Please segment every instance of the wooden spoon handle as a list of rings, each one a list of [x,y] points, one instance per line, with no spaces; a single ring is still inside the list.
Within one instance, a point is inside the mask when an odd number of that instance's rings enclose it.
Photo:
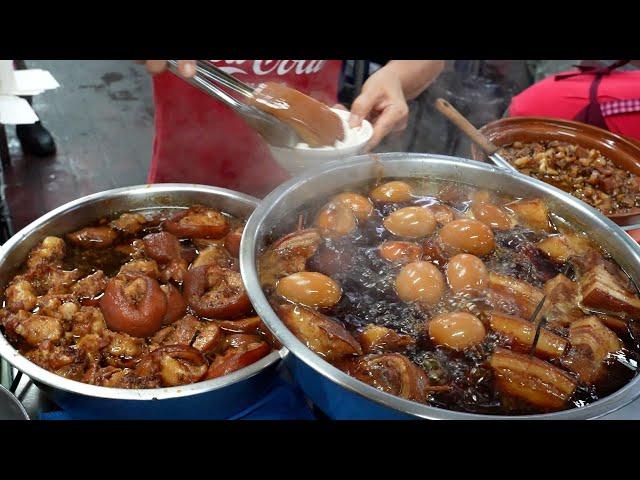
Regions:
[[[448,118],[452,122],[488,155],[494,154],[499,148],[491,142],[448,102],[442,98],[438,98],[435,103],[436,109]]]

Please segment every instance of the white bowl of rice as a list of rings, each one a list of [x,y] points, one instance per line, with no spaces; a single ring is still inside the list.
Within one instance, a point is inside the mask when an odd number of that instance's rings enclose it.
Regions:
[[[347,158],[362,153],[365,146],[373,134],[373,127],[367,120],[363,120],[360,126],[353,128],[349,127],[348,120],[350,115],[349,111],[333,108],[332,110],[339,116],[342,121],[345,133],[344,141],[337,141],[334,146],[329,146],[313,148],[301,142],[294,148],[284,148],[269,146],[271,153],[280,166],[293,175],[298,174],[309,168],[332,161]]]

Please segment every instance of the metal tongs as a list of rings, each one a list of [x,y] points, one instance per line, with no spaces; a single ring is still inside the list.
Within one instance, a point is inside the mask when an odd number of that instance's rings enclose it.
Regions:
[[[169,70],[176,75],[202,91],[227,105],[237,113],[271,145],[277,147],[292,148],[301,141],[294,129],[270,115],[258,109],[239,101],[217,86],[221,85],[247,99],[254,99],[254,88],[240,81],[208,62],[201,60],[196,60],[196,74],[190,78],[186,78],[178,73],[178,62],[174,60],[168,60]]]
[[[540,312],[545,304],[548,295],[544,295],[541,301],[540,301],[530,319],[530,322],[536,325],[536,329],[532,344],[529,351],[529,356],[533,355],[536,349],[542,328],[547,322],[546,316],[543,316],[540,320],[536,322],[538,316]]]

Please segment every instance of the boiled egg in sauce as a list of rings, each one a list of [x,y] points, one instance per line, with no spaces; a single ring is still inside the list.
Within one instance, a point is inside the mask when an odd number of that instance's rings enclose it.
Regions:
[[[475,316],[469,313],[463,312],[449,312],[436,316],[428,322],[428,331],[430,339],[436,344],[445,346],[457,351],[461,351],[467,348],[482,342],[486,335],[486,330],[482,322]]]
[[[339,302],[342,294],[341,289],[337,282],[325,275],[315,272],[307,272],[305,271],[292,274],[280,279],[277,284],[276,289],[277,294],[293,303],[300,304],[310,307],[328,308],[333,306]]]
[[[440,230],[439,237],[443,244],[459,252],[468,253],[480,256],[486,255],[492,252],[495,246],[494,236],[490,227],[478,220],[468,219],[459,219],[448,223]]]
[[[423,261],[418,261],[407,264],[403,267],[397,275],[395,284],[397,293],[401,300],[408,302],[412,302],[417,301],[432,305],[437,303],[443,295],[446,288],[444,277],[435,265],[429,262]]]

